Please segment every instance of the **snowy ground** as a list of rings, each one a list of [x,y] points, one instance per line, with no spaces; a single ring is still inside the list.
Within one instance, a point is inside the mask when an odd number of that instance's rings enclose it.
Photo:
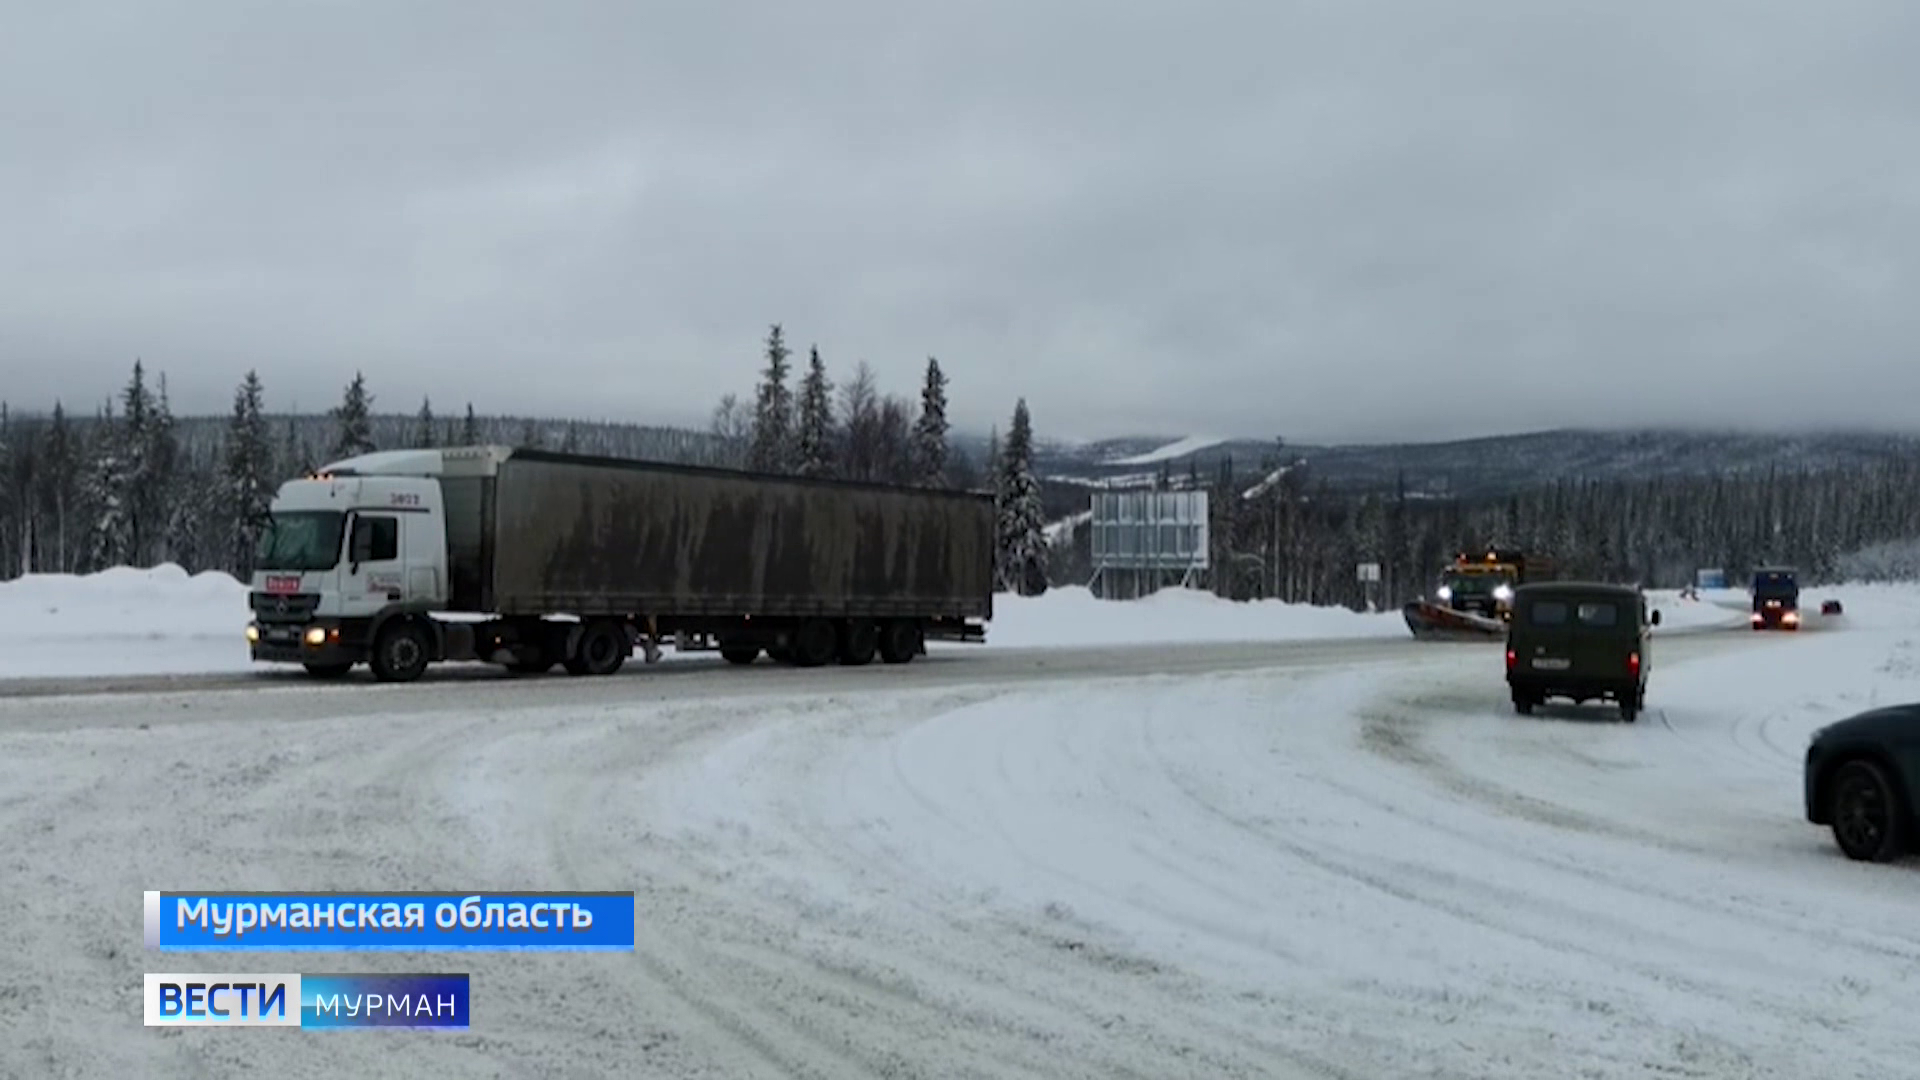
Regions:
[[[176,566],[148,570],[120,569],[89,576],[39,575],[0,584],[0,679],[241,672],[254,669],[242,633],[250,618],[245,585],[213,572],[190,577]],[[999,596],[988,647],[1062,646],[1222,640],[1271,641],[1405,635],[1399,616],[1364,616],[1343,610],[1271,603],[1232,604],[1193,590],[1171,590],[1138,603],[1114,604],[1095,600],[1085,588],[1061,588],[1037,598]]]
[[[89,576],[37,575],[0,584],[0,683],[8,679],[230,673],[256,670],[241,634],[249,619],[245,586],[220,573],[189,576],[176,566],[147,570],[122,568]],[[1037,598],[998,596],[987,648],[1233,641],[1286,641],[1405,637],[1408,630],[1397,611],[1373,614],[1274,602],[1228,603],[1201,591],[1169,589],[1138,602],[1114,603],[1097,600],[1084,587],[1064,587]],[[1730,622],[1724,605],[1741,606],[1742,594],[1718,594],[1701,601],[1681,601],[1673,593],[1652,593],[1669,630]]]
[[[1601,710],[1548,708],[1524,720],[1505,707],[1498,648],[1355,638],[1325,643],[1150,649],[1019,650],[938,656],[901,669],[686,669],[668,678],[278,688],[184,694],[0,699],[0,956],[0,1076],[591,1076],[1773,1078],[1910,1076],[1920,1056],[1920,881],[1914,865],[1852,865],[1800,814],[1799,758],[1811,729],[1870,704],[1920,698],[1920,590],[1847,590],[1848,617],[1809,634],[1673,633],[1655,650],[1648,715],[1628,726]],[[304,970],[467,970],[474,974],[474,1030],[466,1035],[143,1030],[136,1019],[143,970],[223,969],[235,959],[140,953],[140,892],[146,889],[636,889],[641,937],[635,955],[300,956]],[[1739,612],[1673,600],[1669,626],[1738,626]]]

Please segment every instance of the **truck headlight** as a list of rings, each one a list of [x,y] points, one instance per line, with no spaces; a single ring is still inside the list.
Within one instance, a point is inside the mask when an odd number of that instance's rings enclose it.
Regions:
[[[1436,597],[1442,601],[1451,600],[1453,593],[1452,587],[1443,585],[1436,590]]]
[[[245,634],[246,640],[250,643],[257,643],[260,639],[260,632],[257,625],[250,623],[245,629]]]
[[[1513,597],[1514,593],[1512,588],[1507,585],[1503,584],[1496,587],[1493,591],[1493,595],[1496,600],[1503,601],[1510,601]]]
[[[312,627],[305,632],[305,642],[311,646],[319,646],[324,644],[327,636],[325,630],[320,627]]]

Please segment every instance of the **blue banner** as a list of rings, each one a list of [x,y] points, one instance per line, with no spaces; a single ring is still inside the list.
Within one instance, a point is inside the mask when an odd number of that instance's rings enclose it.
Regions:
[[[636,939],[633,892],[398,893],[170,892],[148,891],[145,896],[145,941],[148,948],[164,951],[632,951]]]
[[[469,977],[465,974],[363,974],[303,974],[299,981],[301,1029],[378,1028],[469,1028]]]
[[[316,974],[148,973],[145,978],[145,1026],[206,1027],[394,1028],[469,1029],[469,976],[464,973],[397,974],[391,973]]]

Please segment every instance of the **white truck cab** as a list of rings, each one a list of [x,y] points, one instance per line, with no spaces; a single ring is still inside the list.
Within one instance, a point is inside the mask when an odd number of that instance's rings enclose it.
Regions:
[[[363,658],[382,621],[401,613],[427,613],[444,607],[448,596],[448,562],[442,487],[437,478],[445,465],[444,451],[429,450],[374,453],[329,464],[308,477],[285,482],[270,505],[271,521],[259,540],[250,591],[255,620],[247,632],[256,659],[302,662],[317,675],[341,674]]]

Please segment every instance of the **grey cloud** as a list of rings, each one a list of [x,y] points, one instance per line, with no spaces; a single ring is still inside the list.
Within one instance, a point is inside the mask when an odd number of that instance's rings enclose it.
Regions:
[[[360,366],[385,407],[454,406],[697,422],[720,392],[749,389],[765,324],[778,319],[843,372],[866,358],[890,389],[909,393],[929,352],[948,363],[959,420],[985,427],[1026,394],[1044,434],[1087,435],[1145,429],[1319,438],[1434,437],[1562,423],[1913,424],[1920,369],[1912,360],[1920,80],[1906,56],[1920,17],[1908,3],[1160,3],[785,4],[198,3],[20,5],[0,45],[0,394],[25,405],[103,397],[137,354],[168,371],[177,409],[219,410],[242,370],[258,364],[275,402],[322,407]]]

